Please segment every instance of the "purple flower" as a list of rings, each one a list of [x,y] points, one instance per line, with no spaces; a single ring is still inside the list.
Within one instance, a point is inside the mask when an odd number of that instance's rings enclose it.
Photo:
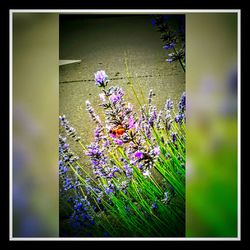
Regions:
[[[110,145],[110,143],[108,139],[104,137],[103,140],[102,146],[105,147],[109,147]]]
[[[112,178],[114,176],[113,173],[109,173],[108,176],[110,178]]]
[[[95,143],[97,143],[97,144],[103,140],[101,139],[104,139],[103,130],[104,129],[99,127],[99,126],[97,126],[94,134],[95,138]]]
[[[175,44],[176,43],[172,42],[169,44],[167,43],[163,48],[167,50],[170,49],[174,48]]]
[[[178,105],[179,112],[182,113],[186,110],[186,93],[184,92],[181,97],[180,101]]]
[[[99,148],[98,144],[95,144],[93,143],[89,146],[86,147],[89,149],[85,152],[87,156],[98,157],[102,156],[102,153]]]
[[[167,112],[165,118],[167,120],[169,120],[171,117],[172,116],[168,113],[170,112]]]
[[[62,121],[66,120],[65,119],[65,115],[61,115],[63,116],[59,116],[59,120]]]
[[[110,137],[114,138],[115,140],[116,136],[117,135],[110,133],[110,135],[109,133]]]
[[[129,119],[128,124],[129,122],[129,129],[136,127],[135,126],[135,122],[133,116],[130,116]]]
[[[175,143],[177,138],[176,135],[176,133],[172,133],[171,135],[173,143]]]
[[[143,165],[144,164],[140,163],[139,162],[138,167],[142,172],[143,168]]]
[[[169,98],[166,102],[165,107],[165,109],[169,110],[173,109],[173,103]]]
[[[109,194],[114,192],[114,190],[113,189],[108,187],[108,188],[105,189],[106,194]]]
[[[182,117],[179,113],[177,116],[176,114],[175,121],[176,123],[180,122],[180,121]]]
[[[90,116],[94,122],[95,121],[100,127],[101,125],[100,117],[95,113],[95,112],[92,106],[91,107],[91,103],[87,100],[86,101],[86,110],[89,112]]]
[[[110,97],[110,101],[115,104],[116,103],[121,100],[121,96],[120,95],[112,94]]]
[[[171,63],[173,62],[173,59],[171,58],[169,58],[165,60],[168,62]]]
[[[160,129],[160,122],[162,119],[162,110],[160,110],[157,116],[156,123],[157,130],[158,129]]]
[[[180,124],[181,126],[183,119],[185,123],[186,116],[185,118],[185,114],[178,114],[177,116],[176,114],[175,121],[175,122]]]
[[[120,88],[117,88],[113,89],[112,93],[109,98],[112,103],[114,104],[118,102],[122,99],[122,97],[124,94],[123,90]]]
[[[151,207],[153,209],[157,209],[158,206],[157,206],[156,202],[154,202]]]
[[[153,26],[156,26],[156,20],[154,19],[152,19],[151,22]]]
[[[140,151],[136,151],[138,152],[135,152],[134,156],[139,159],[143,158],[143,153]]]
[[[172,120],[168,122],[167,126],[167,130],[170,130],[171,129],[171,125],[173,121],[174,120]]]
[[[97,126],[95,132],[95,137],[98,138],[100,137],[101,130],[100,127]]]
[[[150,126],[153,126],[156,119],[157,119],[157,115],[156,108],[154,105],[152,113],[150,114],[149,123]]]
[[[59,163],[59,173],[62,174],[66,174],[64,173],[68,172],[68,167],[64,166],[62,160],[60,160]]]
[[[126,177],[128,177],[128,178],[132,176],[133,169],[127,164],[126,163],[123,167],[125,170]]]
[[[115,143],[120,146],[123,144],[123,141],[119,139],[117,139],[113,141],[115,142]]]
[[[95,81],[97,86],[104,86],[104,84],[108,82],[108,77],[105,72],[104,70],[99,70],[101,71],[97,71],[94,75],[95,75]]]
[[[94,166],[98,166],[99,164],[99,162],[93,159],[92,162],[92,163]]]

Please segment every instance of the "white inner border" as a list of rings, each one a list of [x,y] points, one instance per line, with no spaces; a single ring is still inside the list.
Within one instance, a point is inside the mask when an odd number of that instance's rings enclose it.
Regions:
[[[10,127],[9,138],[9,160],[10,164],[9,169],[9,184],[10,182],[9,190],[10,194],[9,205],[9,240],[14,241],[100,241],[139,241],[137,240],[146,241],[212,241],[237,241],[241,240],[241,185],[240,187],[241,179],[241,147],[240,143],[241,128],[241,124],[240,120],[241,116],[241,104],[240,100],[241,94],[241,10],[237,9],[221,10],[216,9],[212,10],[187,10],[183,9],[175,10],[160,9],[146,10],[132,10],[128,9],[124,10],[117,9],[107,10],[100,10],[96,9],[82,10],[69,9],[65,10],[55,9],[57,10],[35,9],[24,10],[22,9],[11,9],[9,12],[9,115],[10,113],[9,120]],[[13,162],[13,130],[12,132],[13,124],[12,118],[13,112],[13,90],[12,86],[13,82],[13,66],[12,61],[13,57],[13,13],[51,13],[90,14],[133,14],[178,13],[186,14],[187,13],[237,13],[237,54],[238,76],[238,83],[237,87],[238,93],[237,105],[238,103],[237,124],[238,147],[237,152],[238,161],[237,176],[238,178],[237,183],[238,187],[237,198],[238,203],[237,206],[238,215],[237,226],[237,237],[180,237],[176,238],[172,237],[160,237],[156,238],[152,237],[146,237],[134,238],[126,237],[104,238],[100,237],[96,238],[95,237],[83,238],[77,237],[73,238],[55,237],[13,237],[13,203],[12,205],[13,193],[12,183],[13,177],[13,168],[12,170]]]

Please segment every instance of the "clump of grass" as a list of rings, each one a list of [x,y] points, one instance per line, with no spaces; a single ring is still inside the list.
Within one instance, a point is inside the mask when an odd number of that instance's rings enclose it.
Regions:
[[[102,107],[106,119],[102,122],[92,107],[90,102],[86,100],[86,109],[93,121],[95,132],[91,145],[83,145],[79,136],[65,116],[60,116],[59,157],[61,223],[60,228],[60,236],[103,237],[176,237],[184,236],[185,228],[185,124],[186,120],[185,113],[186,108],[185,99],[185,93],[183,93],[176,110],[172,101],[168,98],[163,109],[159,111],[153,103],[154,93],[151,89],[146,104],[140,104],[140,113],[135,113],[132,104],[124,100],[124,93],[121,87],[114,86],[108,87],[108,77],[104,71],[100,71],[95,74],[96,84],[99,88],[100,107]],[[85,155],[89,156],[89,162],[81,163],[81,156],[76,155],[70,148],[67,137],[72,138],[74,143],[79,143]],[[140,100],[130,80],[131,89],[137,100]]]

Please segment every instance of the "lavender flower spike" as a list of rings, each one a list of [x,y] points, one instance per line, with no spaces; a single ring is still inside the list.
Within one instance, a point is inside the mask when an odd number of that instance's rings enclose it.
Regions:
[[[99,70],[101,71],[97,71],[94,75],[95,75],[95,81],[97,86],[101,87],[105,87],[107,84],[108,80],[108,76],[105,72],[104,70]]]
[[[177,137],[176,138],[176,133],[172,133],[171,135],[173,143],[176,143]]]
[[[92,118],[92,120],[96,122],[96,124],[100,126],[101,128],[102,126],[102,124],[100,118],[94,111],[93,107],[92,107],[90,102],[87,100],[86,103],[86,109],[89,113],[91,118]]]
[[[184,113],[186,109],[186,94],[184,91],[182,95],[179,103],[178,106],[179,113]]]
[[[153,90],[151,89],[150,88],[148,100],[149,105],[151,105],[152,101],[152,98],[154,94],[153,95]]]
[[[173,102],[169,99],[168,98],[165,104],[165,108],[166,110],[170,110],[173,109]]]

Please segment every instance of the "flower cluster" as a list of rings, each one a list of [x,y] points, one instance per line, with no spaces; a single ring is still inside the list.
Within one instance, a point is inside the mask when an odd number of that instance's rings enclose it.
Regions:
[[[91,227],[95,226],[94,219],[94,215],[97,208],[90,200],[87,195],[91,196],[93,193],[97,196],[100,202],[103,195],[101,189],[93,186],[93,184],[88,177],[84,177],[80,167],[79,158],[71,149],[66,137],[59,135],[59,165],[60,187],[60,194],[61,198],[67,197],[67,207],[70,206],[74,209],[70,214],[69,218],[69,222],[71,226],[71,230],[68,233],[75,236],[81,234],[78,236],[88,236],[91,231]],[[69,124],[65,117],[66,116],[60,116],[60,124],[65,131],[68,136],[73,136],[69,132],[68,124]],[[83,195],[85,191],[86,195]],[[101,208],[99,205],[99,209]],[[85,228],[85,230],[81,229]]]
[[[148,139],[150,139],[152,134],[153,128],[155,125],[159,129],[162,116],[162,110],[158,113],[155,105],[152,105],[152,99],[154,95],[153,90],[150,90],[148,100],[148,109],[146,112],[146,106],[142,107],[140,119],[137,118],[137,114],[133,112],[133,108],[130,103],[125,102],[123,98],[124,92],[121,88],[112,86],[108,90],[104,90],[100,95],[101,102],[100,106],[104,109],[105,115],[106,131],[107,135],[102,134],[100,138],[101,129],[97,126],[96,131],[98,139],[95,144],[88,145],[88,150],[86,154],[91,157],[92,167],[96,176],[101,177],[110,178],[114,177],[116,172],[120,172],[118,167],[108,167],[110,164],[105,156],[108,152],[113,150],[112,145],[121,146],[124,150],[128,157],[128,161],[123,158],[124,165],[123,170],[128,178],[134,172],[130,166],[131,164],[138,168],[146,177],[151,174],[150,170],[160,154],[159,146],[153,141],[150,146],[141,133],[145,134]],[[92,115],[92,119],[96,121],[97,114]],[[88,106],[86,110],[91,110]]]

